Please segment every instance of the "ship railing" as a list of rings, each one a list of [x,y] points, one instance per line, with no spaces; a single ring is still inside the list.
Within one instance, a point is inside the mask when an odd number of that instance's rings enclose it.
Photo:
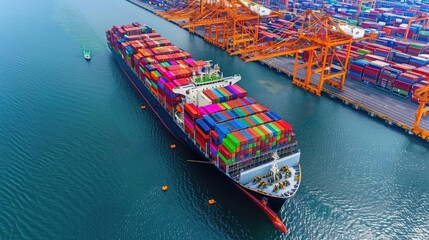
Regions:
[[[183,113],[179,112],[175,112],[174,117],[175,115],[175,119],[179,126],[183,129],[183,123],[184,125],[183,117]]]
[[[205,149],[203,149],[199,146],[194,138],[187,132],[185,132],[186,136],[190,139],[191,139],[191,140],[196,148],[211,162],[213,161],[209,159],[211,158],[210,157],[208,153],[203,150]],[[206,147],[208,147],[207,145]]]
[[[208,85],[218,82],[233,80],[237,78],[240,78],[241,80],[241,75],[239,74],[234,74],[233,76],[223,77],[223,75],[220,79],[211,81],[203,82],[198,83],[197,81],[193,79],[193,83],[197,86]]]

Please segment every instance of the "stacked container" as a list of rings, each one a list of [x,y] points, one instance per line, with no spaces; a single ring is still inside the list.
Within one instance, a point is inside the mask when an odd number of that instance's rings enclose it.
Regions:
[[[383,89],[385,89],[389,91],[391,91],[394,84],[394,83],[401,72],[400,70],[394,68],[388,67],[384,67],[386,68],[383,68],[378,79],[377,86]]]
[[[411,43],[408,48],[407,53],[411,55],[416,56],[422,53],[422,52],[425,47],[425,46],[421,44]]]
[[[408,49],[409,44],[408,42],[396,41],[395,45],[393,49],[397,50],[403,53],[406,53]]]
[[[392,92],[396,93],[402,96],[407,97],[409,96],[409,93],[413,84],[417,83],[422,79],[419,75],[408,72],[404,73],[401,73],[398,77],[394,84],[394,87],[392,88]]]
[[[368,61],[362,60],[356,60],[358,61],[354,61],[350,64],[348,73],[348,77],[354,80],[359,81],[362,79],[362,75],[365,68],[369,63]]]
[[[429,64],[429,59],[419,57],[411,56],[409,60],[409,64],[415,66],[419,67],[421,66],[425,66]]]
[[[193,104],[185,104],[184,107],[184,124],[185,132],[189,134],[192,138],[195,138],[195,121],[200,118],[201,118],[202,115],[198,108]]]
[[[294,141],[294,136],[292,132],[292,127],[277,115],[258,103],[254,99],[247,97],[240,97],[236,99],[208,105],[197,109],[193,104],[185,104],[185,130],[190,136],[194,136],[195,141],[200,148],[214,159],[218,160],[221,167],[225,170],[227,165],[243,161],[259,155],[264,152],[282,145],[289,144]]]
[[[392,53],[392,61],[396,63],[409,63],[410,57],[411,56],[407,54],[394,51]]]
[[[203,92],[204,96],[208,98],[211,102],[212,103],[216,103],[223,102],[235,99],[239,97],[244,97],[247,95],[247,91],[246,91],[237,85],[229,85],[231,86],[224,87],[205,90]]]
[[[363,73],[362,80],[367,83],[372,85],[376,85],[380,73],[383,68],[389,66],[390,64],[376,60],[369,63],[365,68]]]

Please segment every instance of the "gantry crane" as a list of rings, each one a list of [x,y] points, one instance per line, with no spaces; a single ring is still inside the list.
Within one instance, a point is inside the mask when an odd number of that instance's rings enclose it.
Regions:
[[[158,12],[157,15],[170,21],[184,20],[189,21],[190,18],[197,15],[201,12],[200,1],[198,0],[191,0],[187,2],[187,4],[182,8],[175,9],[177,8],[175,8],[165,11]]]
[[[187,22],[180,25],[184,28],[189,29],[189,31],[194,32],[197,27],[202,27],[204,32],[203,36],[205,40],[215,45],[225,49],[229,52],[235,49],[247,46],[258,39],[258,31],[259,15],[255,13],[247,6],[239,0],[215,0],[211,1],[205,0],[200,0],[200,11]]]
[[[320,96],[323,86],[325,82],[342,90],[344,85],[350,53],[352,37],[343,32],[335,20],[326,15],[308,10],[296,17],[292,23],[286,28],[291,30],[296,26],[300,26],[296,34],[285,38],[281,42],[268,43],[259,41],[252,45],[237,51],[233,54],[242,54],[241,58],[246,62],[281,56],[294,54],[295,58],[293,72],[293,81],[292,83]],[[337,47],[341,47],[346,49],[346,54],[345,58],[340,58],[337,54]],[[299,61],[299,54],[305,51],[307,51],[309,56],[307,61]],[[339,66],[332,65],[334,60],[339,63]],[[316,73],[320,75],[318,79],[312,75]],[[338,71],[334,73],[331,71],[334,67]]]
[[[407,29],[404,35],[404,41],[407,41],[410,28],[412,23],[422,23],[422,28],[426,30],[428,28],[429,20],[429,15],[425,13],[420,12],[414,17],[410,18],[406,21],[408,21]]]
[[[418,99],[419,105],[416,112],[416,119],[413,126],[413,133],[417,135],[422,137],[424,139],[429,140],[429,131],[427,130],[422,129],[419,125],[422,117],[428,114],[429,110],[429,82],[428,85],[419,89],[416,90],[413,95]]]
[[[170,21],[175,21],[182,20],[178,22],[180,26],[187,29],[191,32],[202,30],[204,39],[213,44],[226,50],[230,53],[233,51],[246,46],[258,40],[258,26],[260,18],[282,17],[282,13],[269,10],[269,15],[262,15],[262,13],[257,13],[258,9],[263,11],[263,6],[258,5],[249,0],[189,0],[187,4],[180,9],[172,9],[167,11],[156,13],[160,16]]]

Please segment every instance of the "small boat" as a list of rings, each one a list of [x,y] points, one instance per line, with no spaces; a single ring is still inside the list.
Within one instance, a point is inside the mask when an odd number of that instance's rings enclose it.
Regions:
[[[84,57],[88,62],[91,58],[91,54],[90,50],[83,50],[83,55]]]

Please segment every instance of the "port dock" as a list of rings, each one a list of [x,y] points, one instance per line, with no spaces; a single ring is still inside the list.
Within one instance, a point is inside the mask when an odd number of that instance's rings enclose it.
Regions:
[[[338,100],[344,104],[358,110],[366,112],[371,117],[378,118],[386,123],[386,124],[404,129],[406,133],[413,135],[413,126],[415,119],[415,115],[418,105],[401,96],[386,92],[373,86],[370,86],[362,82],[347,78],[344,86],[342,90],[327,84],[324,85],[322,91],[325,95]],[[293,73],[294,59],[285,57],[277,57],[267,59],[259,60],[259,63],[286,75],[291,81]],[[143,2],[139,0],[126,0],[129,2],[155,14],[157,12],[162,10],[152,5]],[[424,129],[429,129],[429,118],[423,117],[420,123],[420,127]],[[191,33],[203,38],[203,33],[202,28],[197,28]],[[317,84],[320,77],[318,73],[313,73],[311,80],[312,83]],[[305,74],[305,69],[300,69],[297,74],[298,78],[304,78]],[[417,136],[423,139],[429,141],[429,139],[425,139],[421,136]],[[174,21],[169,21],[175,24],[180,25]]]
[[[370,116],[380,118],[390,125],[394,125],[404,129],[411,134],[415,117],[415,112],[418,106],[418,105],[402,97],[384,91],[373,86],[369,86],[362,82],[350,79],[346,79],[343,90],[339,90],[338,88],[328,85],[324,85],[323,92],[328,96],[332,98],[337,98],[345,104],[357,109],[367,112]],[[293,74],[293,69],[294,59],[290,59],[285,57],[278,57],[276,58],[265,59],[259,61],[260,63],[285,74],[290,78]],[[426,129],[429,129],[429,118],[423,118],[420,123],[420,126]],[[319,74],[315,72],[312,76],[311,81],[316,84],[319,82]],[[305,69],[301,69],[298,73],[298,77],[304,78],[305,74]]]

